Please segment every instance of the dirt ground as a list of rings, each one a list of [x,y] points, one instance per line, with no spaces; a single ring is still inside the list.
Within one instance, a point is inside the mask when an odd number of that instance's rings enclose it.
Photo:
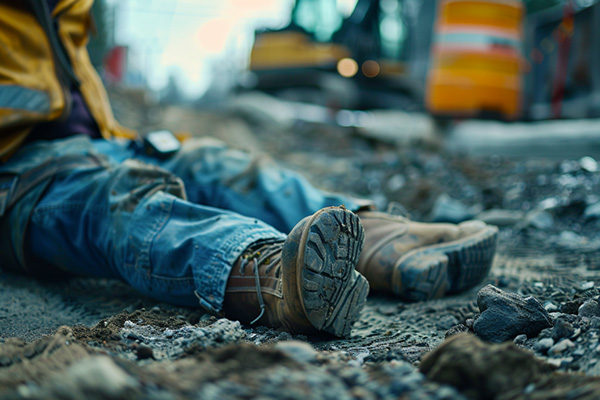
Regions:
[[[600,305],[600,223],[599,219],[600,167],[590,158],[574,160],[493,157],[477,158],[444,152],[444,136],[437,141],[415,142],[408,146],[376,140],[357,129],[303,122],[281,123],[232,111],[195,112],[184,109],[132,106],[125,95],[116,93],[112,99],[120,121],[141,131],[166,126],[200,136],[211,135],[253,152],[270,154],[285,166],[302,172],[319,187],[370,198],[381,206],[393,201],[405,205],[414,219],[426,221],[463,215],[485,219],[500,226],[497,255],[489,278],[467,292],[427,302],[406,303],[385,294],[372,294],[350,337],[343,340],[327,336],[299,336],[262,327],[251,327],[205,314],[199,310],[175,307],[141,296],[120,282],[79,278],[69,280],[39,281],[3,272],[0,276],[0,398],[118,399],[249,398],[414,399],[595,399],[600,391]],[[518,299],[496,312],[504,324],[522,322],[527,304],[534,304],[547,321],[538,331],[523,336],[524,328],[483,337],[482,321],[498,308],[484,306],[487,284],[499,289],[497,299]]]

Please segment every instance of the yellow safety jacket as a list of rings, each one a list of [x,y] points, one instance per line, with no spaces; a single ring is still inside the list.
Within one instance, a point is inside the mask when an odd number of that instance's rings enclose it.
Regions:
[[[47,14],[47,23],[35,8],[43,4],[46,8],[46,0],[1,0],[0,5],[0,160],[4,161],[19,148],[36,124],[68,117],[70,112],[71,98],[69,85],[75,80],[92,116],[95,120],[104,138],[117,137],[134,138],[136,133],[119,125],[114,118],[102,82],[91,64],[86,46],[92,22],[90,11],[93,0],[59,0],[54,10]],[[64,56],[61,64],[59,54],[60,50]],[[53,35],[48,35],[49,29],[54,29]],[[41,3],[32,7],[33,2]],[[68,61],[66,70],[64,61]]]

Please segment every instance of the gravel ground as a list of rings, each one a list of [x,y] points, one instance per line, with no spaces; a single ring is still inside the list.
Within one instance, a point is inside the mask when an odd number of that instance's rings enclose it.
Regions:
[[[427,302],[406,303],[380,293],[371,296],[350,337],[343,340],[326,336],[298,336],[261,327],[241,326],[238,322],[215,318],[193,309],[177,308],[139,295],[120,282],[77,278],[66,281],[39,281],[6,273],[0,274],[0,398],[122,399],[236,398],[429,399],[594,399],[600,391],[600,304],[600,205],[600,166],[592,159],[513,159],[502,157],[469,158],[443,151],[443,140],[405,147],[373,140],[355,129],[300,122],[283,125],[271,121],[223,112],[204,112],[143,106],[116,92],[112,100],[121,122],[142,130],[161,126],[218,137],[230,143],[244,143],[246,150],[273,155],[288,168],[297,169],[322,188],[370,198],[382,206],[392,201],[405,205],[414,219],[428,221],[479,217],[500,226],[498,250],[490,276],[477,287],[461,294]]]

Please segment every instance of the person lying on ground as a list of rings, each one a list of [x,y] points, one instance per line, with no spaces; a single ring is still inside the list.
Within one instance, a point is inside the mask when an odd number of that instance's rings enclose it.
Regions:
[[[0,213],[0,268],[37,276],[79,275],[121,279],[143,294],[174,304],[195,307],[249,324],[260,324],[299,333],[327,332],[337,336],[347,336],[365,303],[369,289],[392,292],[407,301],[427,300],[470,288],[483,280],[491,268],[498,229],[474,220],[457,225],[420,223],[392,213],[376,211],[371,202],[318,190],[302,177],[263,158],[253,158],[212,138],[191,139],[166,157],[148,154],[133,132],[120,126],[114,119],[104,89],[89,60],[86,48],[92,0],[5,0],[0,5],[0,63]]]

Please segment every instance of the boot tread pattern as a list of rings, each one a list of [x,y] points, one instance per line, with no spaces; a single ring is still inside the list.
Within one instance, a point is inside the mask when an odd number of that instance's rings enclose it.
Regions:
[[[353,323],[357,320],[368,293],[368,284],[365,278],[354,269],[360,255],[364,238],[364,231],[356,215],[343,209],[331,209],[318,216],[311,224],[304,254],[304,265],[302,269],[302,296],[309,321],[317,328],[337,336],[347,336],[350,332]]]
[[[472,239],[459,248],[447,253],[449,260],[449,275],[450,283],[449,292],[458,292],[469,288],[476,285],[480,282],[489,274],[496,248],[497,231],[490,229],[481,237]]]

